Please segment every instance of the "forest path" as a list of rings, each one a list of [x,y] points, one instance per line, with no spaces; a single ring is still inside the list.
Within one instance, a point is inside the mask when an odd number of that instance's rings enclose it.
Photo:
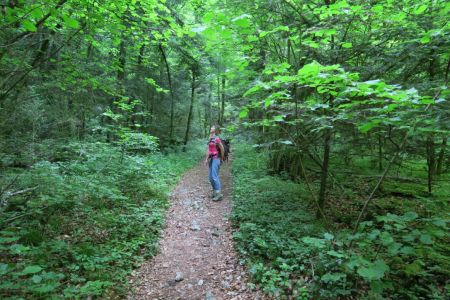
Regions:
[[[227,218],[231,210],[231,186],[230,163],[223,164],[220,173],[224,197],[222,201],[213,202],[209,196],[212,192],[208,177],[208,168],[201,162],[199,165],[185,173],[178,185],[174,189],[170,198],[171,206],[167,213],[166,226],[161,240],[159,253],[149,261],[143,264],[131,281],[136,288],[134,292],[129,295],[128,299],[188,299],[204,299],[208,300],[231,299],[265,299],[260,291],[247,288],[247,275],[239,261],[233,248],[232,233],[230,223]]]

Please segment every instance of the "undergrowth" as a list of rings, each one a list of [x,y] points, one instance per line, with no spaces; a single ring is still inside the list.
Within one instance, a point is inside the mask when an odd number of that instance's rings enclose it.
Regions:
[[[157,250],[157,243],[164,221],[165,211],[168,206],[168,194],[183,172],[197,163],[203,152],[203,144],[193,145],[187,153],[179,151],[163,155],[154,149],[150,153],[138,155],[123,148],[100,142],[71,143],[46,151],[51,153],[52,161],[42,161],[35,163],[28,169],[4,168],[0,183],[2,190],[0,213],[0,299],[47,298],[122,298],[127,292],[127,277],[131,271]]]
[[[267,155],[243,143],[233,148],[233,207],[232,220],[236,230],[234,237],[237,249],[253,275],[254,281],[262,287],[264,291],[278,299],[369,299],[448,299],[450,288],[448,282],[450,265],[448,241],[448,203],[441,195],[442,189],[438,188],[435,196],[415,199],[415,204],[401,205],[403,199],[380,195],[377,200],[379,214],[369,214],[356,233],[351,233],[357,211],[346,211],[346,204],[361,203],[358,193],[346,191],[345,199],[336,196],[327,207],[327,213],[332,223],[326,231],[324,224],[315,219],[315,206],[301,181],[298,183],[267,175]],[[341,214],[350,214],[347,225],[335,219]],[[385,209],[396,205],[395,214]],[[388,181],[385,190],[392,189],[392,182]]]

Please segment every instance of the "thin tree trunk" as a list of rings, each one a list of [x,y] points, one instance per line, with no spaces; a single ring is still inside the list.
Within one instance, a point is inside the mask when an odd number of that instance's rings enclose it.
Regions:
[[[323,211],[324,209],[326,194],[327,182],[328,174],[329,162],[331,143],[331,137],[332,133],[331,129],[326,129],[324,143],[324,154],[322,166],[321,178],[318,203],[319,204],[319,208],[316,214],[317,219],[322,217],[321,210]]]
[[[222,86],[221,95],[222,101],[221,116],[220,121],[221,119],[221,123],[218,124],[222,126],[225,121],[224,117],[225,105],[225,90],[226,80],[225,76],[222,76]]]
[[[208,130],[209,128],[209,122],[212,122],[213,119],[211,110],[212,92],[212,85],[211,83],[209,87],[208,100],[206,104],[205,102],[205,110],[204,129],[204,136],[207,137],[209,132]]]
[[[435,173],[436,167],[435,145],[434,141],[434,137],[432,134],[427,138],[426,145],[427,158],[428,174],[428,191],[431,195],[432,190],[433,178]],[[430,85],[434,81],[436,64],[435,49],[431,47],[429,66],[428,68]],[[433,7],[431,1],[429,9],[430,13],[432,13]],[[433,19],[429,19],[430,27],[432,27]]]
[[[383,163],[383,158],[382,137],[380,133],[378,136],[378,166],[380,173],[383,169],[383,166],[382,161]]]
[[[117,80],[119,81],[120,85],[123,85],[123,83],[125,76],[125,72],[126,54],[125,43],[122,35],[121,40],[121,41],[119,45],[119,61],[117,75]]]
[[[85,109],[84,105],[82,106],[81,107],[80,118],[81,118],[79,127],[78,136],[80,141],[83,141],[85,137],[86,127],[86,116]]]
[[[435,147],[434,140],[432,136],[427,137],[426,145],[427,159],[428,177],[428,181],[427,179],[428,185],[428,192],[431,193],[432,191],[432,187],[433,179],[435,172],[436,165],[435,152]]]
[[[161,44],[159,44],[159,48],[163,58],[165,65],[168,79],[170,95],[171,95],[170,117],[170,123],[169,136],[170,142],[173,142],[174,124],[174,105],[175,107],[174,98],[174,94],[172,84],[172,80],[169,66],[165,52]]]
[[[139,66],[142,64],[145,50],[145,45],[142,45],[140,48],[138,57],[138,61],[137,62]]]
[[[185,152],[187,143],[188,143],[192,116],[195,98],[196,78],[196,74],[194,70],[192,70],[192,74],[191,93],[191,99],[188,117],[185,135],[183,146],[183,152],[184,150]]]
[[[447,143],[447,137],[444,137],[442,140],[441,148],[439,154],[437,162],[436,173],[438,175],[442,174],[442,168],[445,156],[445,154]]]
[[[218,109],[219,109],[218,114],[218,121],[217,121],[220,126],[222,122],[221,118],[221,114],[220,99],[221,92],[220,94],[220,86],[221,82],[220,81],[220,76],[219,67],[218,65],[217,72],[217,93]]]

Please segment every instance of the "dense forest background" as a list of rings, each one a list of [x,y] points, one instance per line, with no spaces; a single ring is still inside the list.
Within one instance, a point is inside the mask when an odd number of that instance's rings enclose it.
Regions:
[[[167,203],[167,194],[182,172],[197,163],[204,150],[204,141],[213,123],[226,127],[223,134],[232,141],[235,164],[233,217],[238,251],[265,292],[277,298],[315,299],[360,298],[444,299],[449,296],[448,202],[450,194],[450,156],[448,150],[450,111],[448,84],[450,68],[450,3],[442,0],[269,1],[71,0],[47,1],[12,0],[0,2],[0,297],[121,297],[127,292],[126,275],[145,258],[154,254]]]

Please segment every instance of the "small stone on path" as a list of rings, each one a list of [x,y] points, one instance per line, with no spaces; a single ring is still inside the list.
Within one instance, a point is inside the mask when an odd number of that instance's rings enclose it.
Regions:
[[[222,287],[225,289],[229,289],[230,287],[230,283],[226,281],[222,281]]]
[[[205,296],[205,300],[215,300],[215,299],[211,291],[208,291]]]
[[[195,220],[193,221],[192,222],[190,229],[193,231],[200,231],[200,227],[196,221]]]
[[[175,281],[178,282],[182,281],[184,278],[184,274],[181,272],[177,272],[176,274]]]

